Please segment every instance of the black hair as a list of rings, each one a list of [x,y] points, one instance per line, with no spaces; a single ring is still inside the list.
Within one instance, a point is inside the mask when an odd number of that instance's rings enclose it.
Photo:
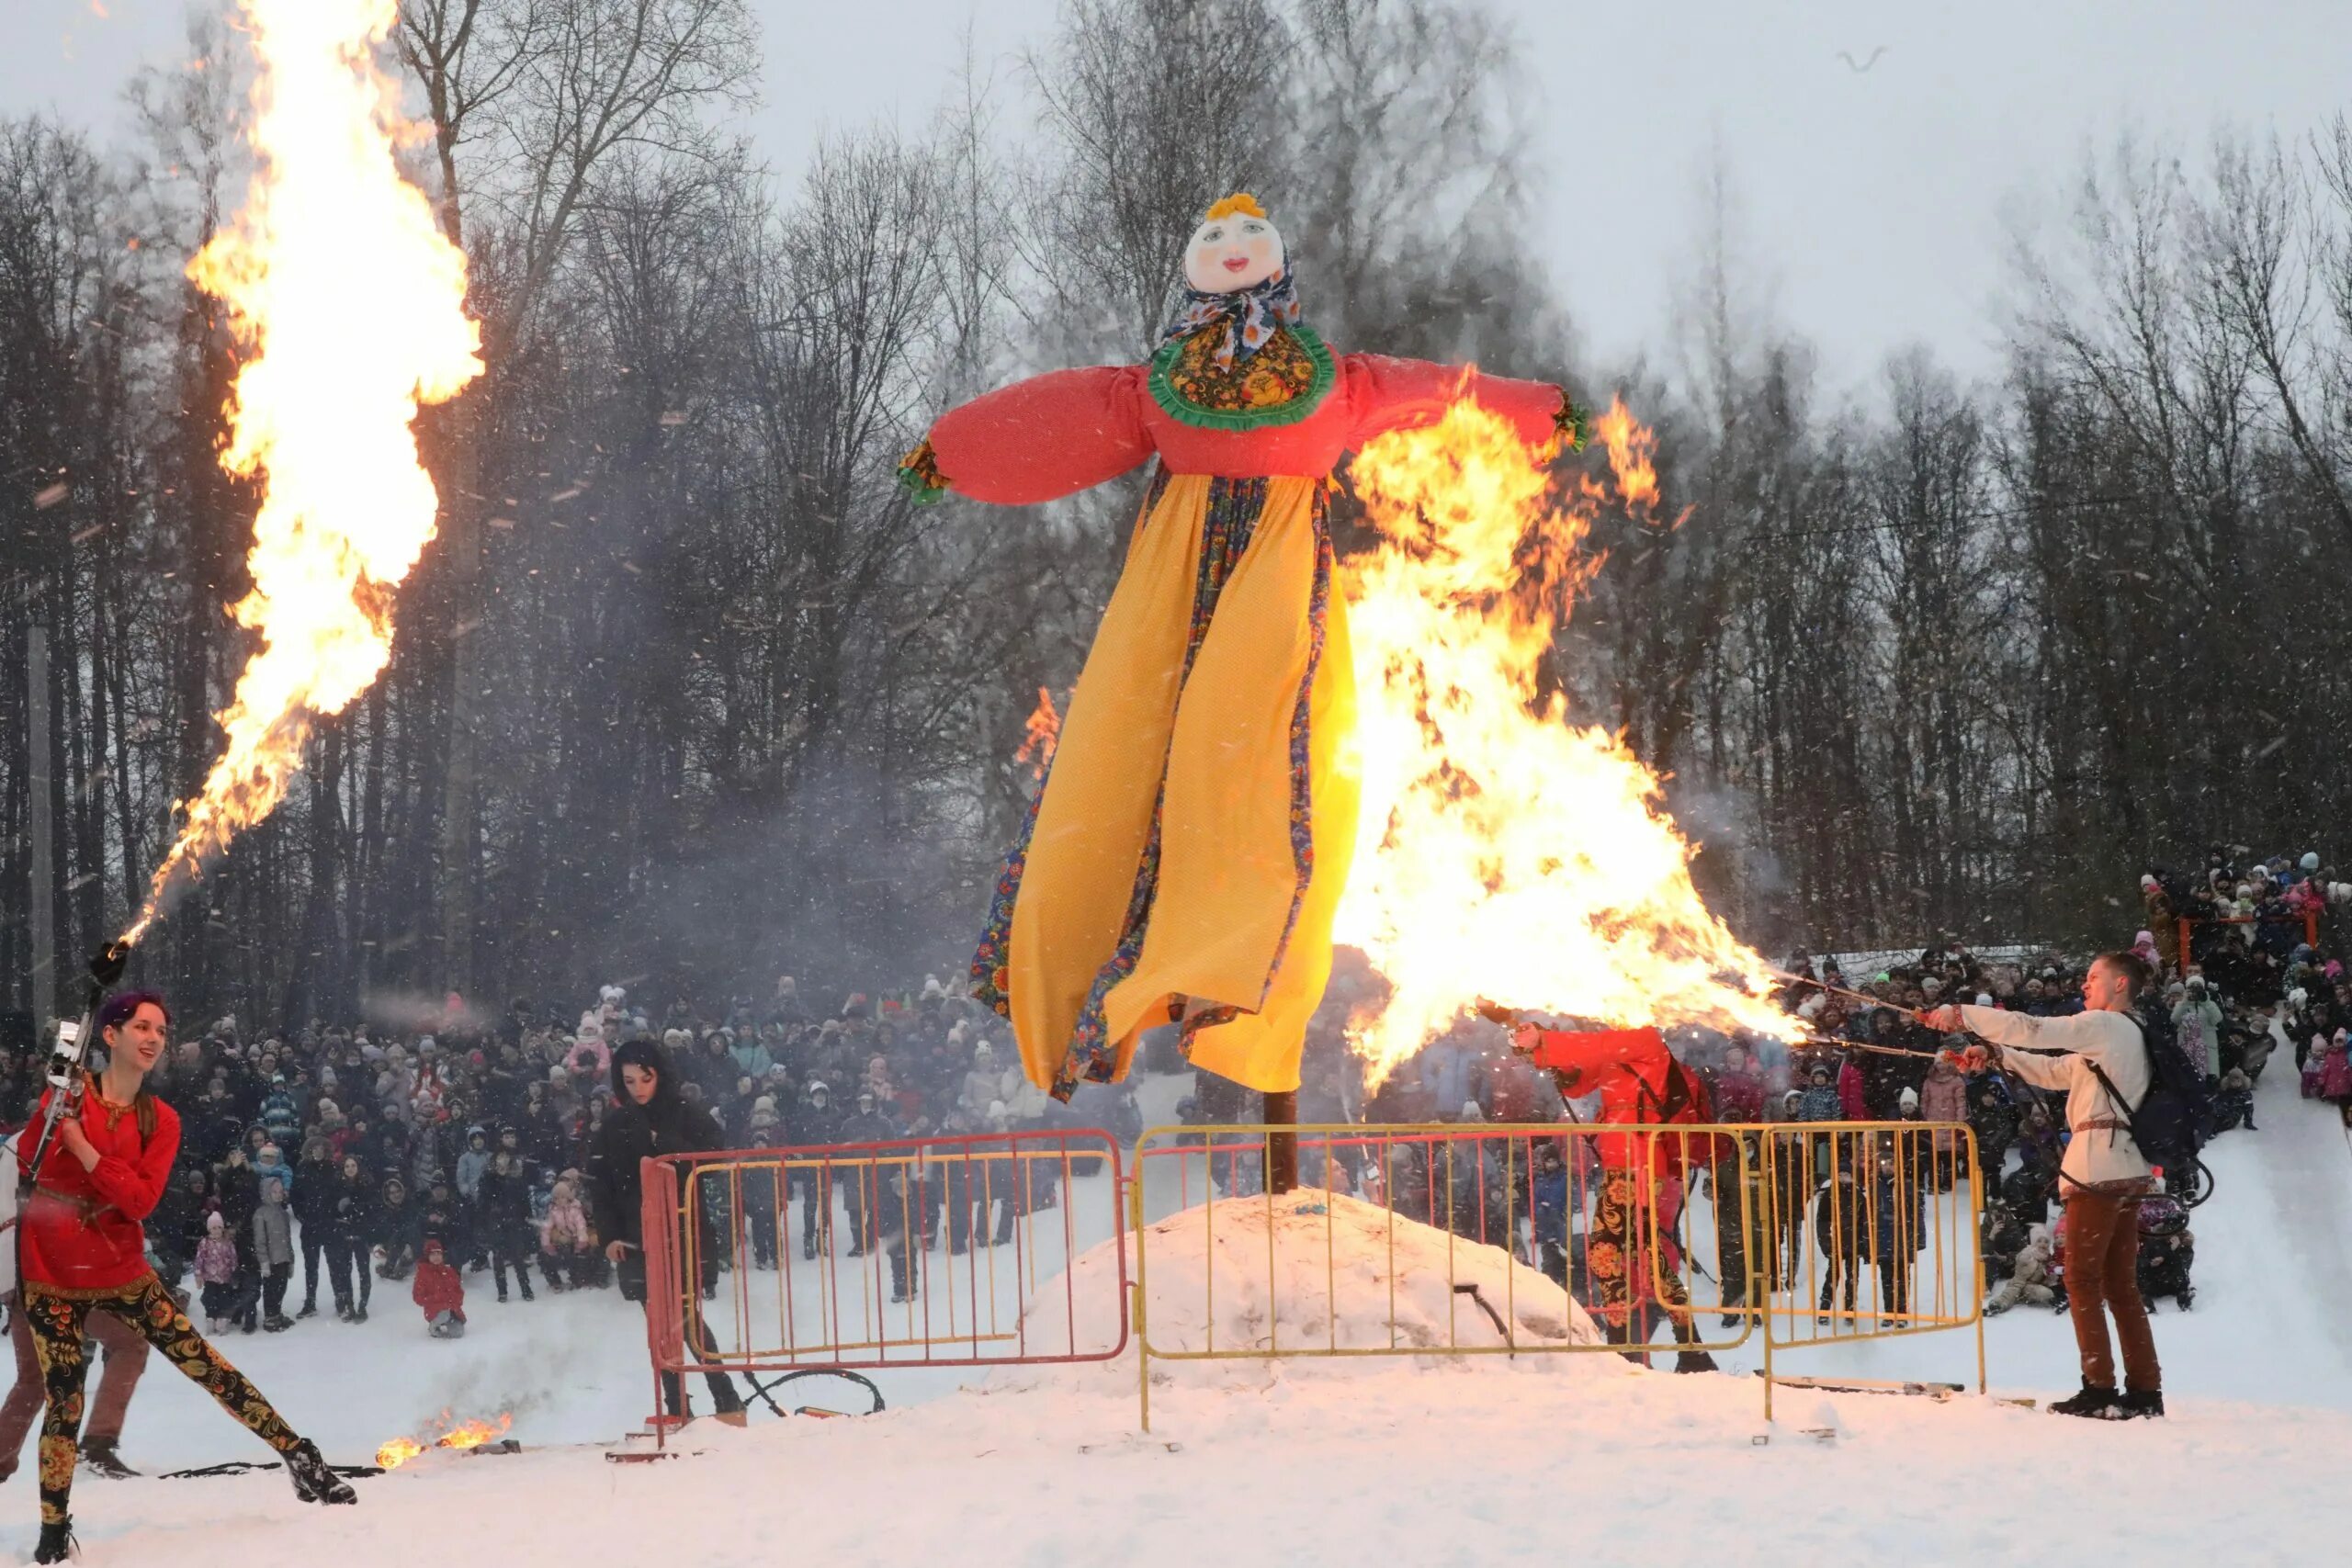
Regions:
[[[655,1041],[641,1038],[626,1042],[612,1052],[610,1066],[610,1084],[615,1100],[625,1106],[637,1104],[625,1087],[622,1068],[632,1065],[652,1071],[656,1076],[654,1095],[646,1109],[651,1110],[678,1098],[677,1077],[664,1049]]]

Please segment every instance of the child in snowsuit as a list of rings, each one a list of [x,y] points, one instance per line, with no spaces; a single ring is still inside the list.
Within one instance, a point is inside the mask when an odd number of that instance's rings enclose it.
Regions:
[[[1987,1315],[2000,1314],[2018,1304],[2051,1306],[2058,1302],[2051,1282],[2052,1249],[2049,1230],[2037,1224],[2013,1260],[2009,1278],[1986,1298],[1984,1310]]]
[[[254,1264],[261,1280],[265,1312],[263,1325],[267,1332],[282,1332],[293,1325],[283,1311],[295,1258],[290,1212],[288,1206],[285,1183],[273,1174],[262,1182],[262,1200],[254,1215],[252,1224]]]
[[[234,1301],[238,1262],[235,1247],[226,1235],[222,1214],[216,1208],[206,1215],[206,1235],[196,1249],[195,1270],[201,1292],[208,1333],[219,1334]]]
[[[2250,1131],[2255,1130],[2252,1087],[2245,1072],[2233,1066],[2222,1078],[2214,1099],[2215,1133],[2230,1130],[2242,1126]]]
[[[580,1194],[578,1171],[567,1170],[555,1181],[541,1234],[541,1268],[551,1290],[588,1287],[601,1282],[595,1269],[600,1259],[595,1235]]]
[[[439,1338],[462,1338],[467,1322],[463,1310],[464,1288],[458,1270],[447,1262],[442,1239],[436,1235],[426,1238],[424,1258],[416,1264],[412,1298],[424,1314],[430,1337]]]
[[[2195,1293],[2189,1278],[2194,1260],[2194,1234],[2188,1229],[2187,1212],[2177,1199],[2159,1192],[2142,1201],[2137,1216],[2138,1234],[2137,1276],[2140,1293],[2152,1309],[2158,1296],[2173,1296],[2184,1312],[2189,1309]]]

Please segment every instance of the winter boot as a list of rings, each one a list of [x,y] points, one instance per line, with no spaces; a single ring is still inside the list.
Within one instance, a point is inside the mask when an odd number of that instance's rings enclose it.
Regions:
[[[1674,1370],[1677,1374],[1713,1372],[1719,1369],[1711,1355],[1702,1350],[1684,1349],[1679,1353]]]
[[[2077,1394],[2069,1399],[2052,1404],[2050,1407],[2051,1413],[2072,1416],[2104,1419],[2112,1417],[2119,1414],[2119,1395],[2113,1387],[2085,1384]]]
[[[337,1475],[322,1458],[314,1443],[303,1438],[282,1457],[298,1497],[304,1502],[333,1504],[351,1504],[356,1502],[356,1494],[348,1482]]]
[[[132,1478],[141,1474],[123,1461],[119,1455],[116,1439],[109,1438],[85,1438],[80,1445],[79,1464],[82,1469],[110,1479]]]
[[[528,1277],[518,1270],[517,1278],[520,1298],[526,1303],[536,1300]]]
[[[78,1555],[78,1546],[73,1535],[69,1520],[43,1524],[33,1560],[35,1563],[43,1564],[62,1562]]]
[[[2120,1418],[2162,1418],[2165,1414],[2161,1391],[2142,1392],[2128,1392],[2122,1394],[2114,1413]]]
[[[308,1318],[317,1315],[319,1310],[315,1298],[306,1299],[302,1306],[295,1315],[299,1318]]]

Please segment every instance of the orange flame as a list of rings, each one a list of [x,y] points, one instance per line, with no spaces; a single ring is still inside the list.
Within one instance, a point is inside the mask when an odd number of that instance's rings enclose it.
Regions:
[[[254,90],[256,172],[243,213],[190,263],[189,276],[228,305],[234,328],[251,352],[235,382],[224,468],[265,481],[249,560],[254,587],[232,612],[260,639],[220,721],[227,744],[196,799],[185,802],[182,832],[155,872],[144,907],[124,940],[136,942],[161,911],[167,894],[283,799],[318,716],[340,712],[373,683],[390,654],[390,590],[407,576],[434,534],[438,499],[410,430],[420,404],[447,400],[481,372],[479,327],[465,315],[466,258],[441,234],[426,197],[400,175],[394,147],[416,132],[399,112],[399,87],[378,69],[375,55],[397,17],[397,0],[239,0],[260,67]]]
[[[1792,1021],[1763,999],[1770,971],[1705,907],[1690,880],[1691,849],[1664,808],[1657,779],[1610,730],[1570,724],[1562,699],[1539,695],[1538,674],[1561,614],[1541,584],[1581,585],[1598,564],[1583,549],[1602,485],[1556,486],[1503,421],[1464,400],[1435,426],[1379,438],[1354,459],[1352,484],[1387,542],[1350,562],[1346,581],[1361,707],[1353,760],[1363,772],[1364,807],[1351,884],[1339,915],[1337,940],[1362,947],[1392,987],[1384,1008],[1354,1021],[1350,1033],[1375,1084],[1485,997],[1513,1007],[1620,1024],[1691,1022],[1792,1035]],[[1618,499],[1645,515],[1657,497],[1653,439],[1619,404],[1600,421]]]
[[[383,1469],[395,1469],[431,1448],[470,1450],[503,1437],[512,1427],[512,1415],[501,1414],[493,1424],[477,1420],[460,1422],[436,1437],[424,1440],[403,1437],[386,1441],[377,1451],[377,1464]],[[446,1410],[438,1419],[447,1421],[448,1414]]]
[[[1057,750],[1062,722],[1049,690],[1042,685],[1038,690],[1038,705],[1025,723],[1023,742],[1014,754],[1014,762],[1030,766],[1035,780],[1042,781]]]

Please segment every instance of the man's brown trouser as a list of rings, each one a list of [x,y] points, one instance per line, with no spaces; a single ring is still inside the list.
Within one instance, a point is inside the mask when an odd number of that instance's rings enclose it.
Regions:
[[[107,1313],[92,1313],[86,1329],[104,1353],[97,1391],[91,1403],[85,1439],[119,1439],[128,1405],[149,1357],[150,1348],[141,1336]],[[14,1292],[7,1298],[10,1304],[10,1336],[15,1350],[17,1377],[0,1407],[0,1480],[15,1472],[27,1433],[44,1405],[44,1382],[32,1336]]]
[[[2123,1358],[2127,1393],[2154,1393],[2161,1390],[2161,1371],[2145,1309],[2139,1294],[2136,1274],[2138,1248],[2137,1193],[2111,1193],[2075,1189],[2065,1197],[2065,1285],[2081,1361],[2084,1384],[2112,1389],[2116,1384],[2113,1358],[2102,1308],[2112,1311]]]

